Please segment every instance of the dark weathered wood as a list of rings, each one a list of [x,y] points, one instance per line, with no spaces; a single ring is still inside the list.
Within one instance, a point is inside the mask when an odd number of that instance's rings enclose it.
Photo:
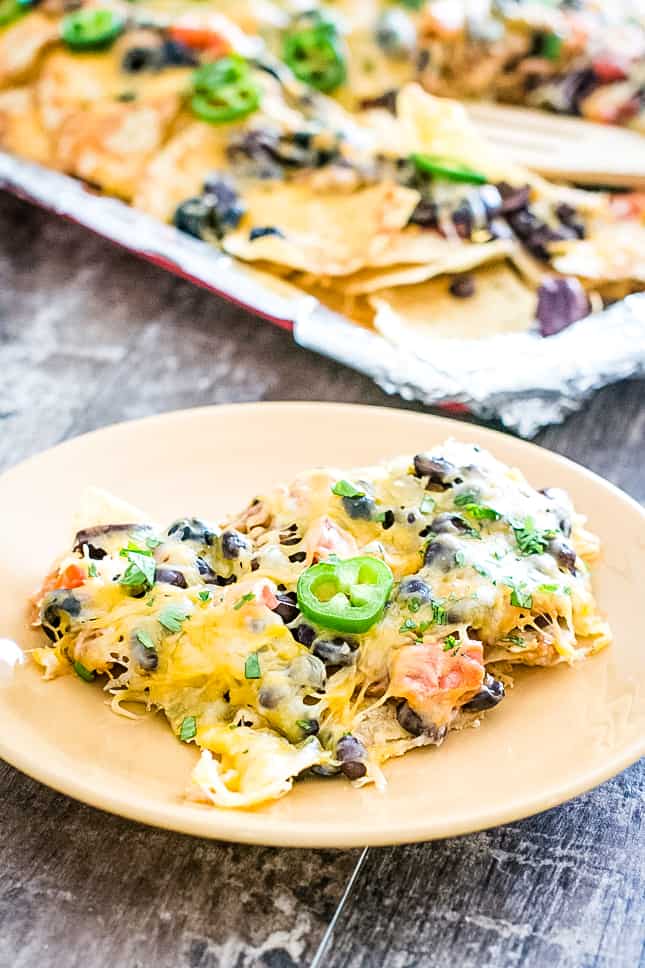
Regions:
[[[357,873],[358,852],[283,851],[212,843],[147,828],[84,807],[0,765],[0,968],[149,968],[209,968],[260,964],[273,968],[296,964],[337,965],[514,965],[583,967],[636,965],[641,957],[644,888],[642,806],[644,768],[636,767],[585,797],[543,816],[456,841],[367,852]],[[75,434],[112,422],[185,406],[258,399],[315,399],[409,406],[384,394],[366,378],[295,347],[289,335],[249,316],[78,229],[0,194],[0,469]],[[641,500],[645,499],[645,382],[631,381],[602,391],[579,415],[541,435],[540,442],[600,472]]]

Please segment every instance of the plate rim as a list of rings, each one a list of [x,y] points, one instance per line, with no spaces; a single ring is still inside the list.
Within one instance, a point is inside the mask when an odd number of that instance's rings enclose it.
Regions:
[[[63,775],[39,761],[37,755],[15,749],[0,730],[0,759],[36,781],[91,807],[140,823],[189,835],[242,843],[295,848],[349,848],[413,843],[472,833],[529,817],[562,804],[596,787],[624,770],[645,755],[645,736],[633,740],[602,765],[574,781],[509,802],[503,806],[473,813],[458,822],[446,818],[415,822],[396,832],[377,827],[356,833],[347,830],[343,833],[321,828],[310,830],[305,826],[285,824],[284,820],[254,811],[225,811],[209,806],[191,805],[194,809],[181,815],[161,803],[151,804],[101,791],[76,776]],[[531,442],[498,430],[426,412],[386,406],[323,401],[284,400],[280,401],[256,401],[176,409],[118,422],[83,433],[40,451],[6,469],[0,476],[0,484],[29,470],[32,465],[51,453],[71,449],[83,440],[109,435],[123,428],[198,417],[224,419],[232,411],[314,409],[340,412],[350,410],[405,418],[445,429],[445,437],[451,436],[450,428],[469,426],[489,441],[492,451],[500,438],[521,450],[548,455],[548,459],[594,482],[645,521],[645,509],[633,498],[618,487],[577,462]]]

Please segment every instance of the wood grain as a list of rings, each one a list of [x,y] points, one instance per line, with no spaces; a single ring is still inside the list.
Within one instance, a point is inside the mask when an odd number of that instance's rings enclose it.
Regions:
[[[582,968],[637,965],[643,958],[643,801],[645,769],[638,765],[592,793],[540,817],[451,842],[369,851],[356,872],[359,852],[284,851],[212,843],[142,827],[75,803],[0,765],[0,968],[194,968],[315,965],[521,966]],[[290,336],[114,248],[78,228],[0,194],[0,469],[75,434],[117,421],[185,406],[261,399],[318,399],[410,407],[384,394],[366,378],[296,347]],[[645,501],[645,382],[629,381],[600,392],[580,414],[540,435],[541,443],[587,465]]]

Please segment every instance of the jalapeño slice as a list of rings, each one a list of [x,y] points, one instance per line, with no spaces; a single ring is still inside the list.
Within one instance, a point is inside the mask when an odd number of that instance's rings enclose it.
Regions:
[[[193,91],[191,106],[193,113],[203,120],[215,124],[230,122],[243,118],[255,111],[260,105],[261,91],[253,77],[246,60],[238,55],[230,55],[202,66],[193,74]]]
[[[479,172],[456,160],[441,156],[423,153],[414,153],[409,157],[418,170],[426,174],[437,175],[452,181],[479,184],[485,184],[488,179],[483,173]]]
[[[368,631],[381,617],[393,585],[393,575],[388,565],[380,559],[372,556],[361,556],[350,559],[322,562],[308,568],[300,577],[297,588],[298,605],[302,613],[312,621],[324,627],[339,631],[359,634]]]
[[[97,50],[102,49],[112,44],[125,28],[125,19],[114,11],[106,8],[86,8],[67,14],[63,19],[61,26],[61,36],[66,45],[73,50],[82,51]]]
[[[285,35],[283,43],[283,59],[299,80],[306,84],[326,93],[333,91],[343,83],[346,78],[346,61],[341,48],[335,25],[325,20],[318,19],[308,26],[293,30]]]

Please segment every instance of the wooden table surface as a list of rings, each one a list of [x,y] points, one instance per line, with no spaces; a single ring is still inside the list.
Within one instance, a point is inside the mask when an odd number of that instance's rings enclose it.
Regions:
[[[0,967],[5,968],[208,968],[215,966],[404,966],[609,968],[644,964],[645,824],[643,818],[645,768],[640,763],[594,791],[544,815],[471,836],[415,846],[338,852],[258,848],[205,841],[143,827],[79,804],[0,764]],[[271,399],[315,399],[399,406],[363,377],[294,346],[290,336],[112,247],[82,230],[0,194],[0,468],[64,439],[112,422],[192,405]],[[645,382],[631,381],[601,391],[582,413],[540,435],[540,442],[604,475],[641,501],[645,501]]]

